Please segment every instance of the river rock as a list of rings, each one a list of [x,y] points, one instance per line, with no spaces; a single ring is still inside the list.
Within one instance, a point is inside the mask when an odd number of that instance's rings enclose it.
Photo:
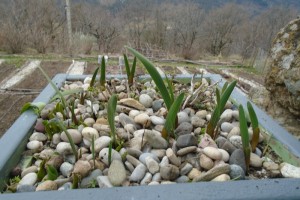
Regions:
[[[169,160],[167,156],[164,156],[161,161],[159,165],[161,166],[159,167],[166,166],[169,164]]]
[[[108,157],[109,153],[109,148],[104,148],[100,151],[99,155],[100,161],[101,161],[107,165],[107,166],[109,165],[109,161]],[[112,149],[111,154],[111,161],[116,160],[122,161],[121,155],[116,150]]]
[[[145,108],[149,108],[152,107],[152,103],[153,101],[151,97],[147,94],[141,94],[139,97],[139,101]]]
[[[188,174],[189,179],[193,180],[195,178],[200,176],[201,174],[201,170],[200,172],[197,168],[193,168]]]
[[[188,146],[190,147],[186,147],[181,149],[177,151],[177,155],[179,156],[183,156],[190,153],[196,152],[197,148],[198,147],[192,146]]]
[[[64,157],[61,155],[54,154],[46,163],[46,165],[50,165],[56,168],[57,169],[59,169],[61,165],[64,161]]]
[[[142,126],[147,128],[148,127],[151,125],[151,121],[149,115],[145,113],[142,113],[138,114],[136,117],[135,115],[134,121],[138,124],[142,125]]]
[[[75,167],[71,164],[67,162],[64,162],[60,167],[60,171],[64,177],[69,177],[71,174],[74,168]]]
[[[228,162],[230,157],[229,153],[223,149],[217,149],[221,152],[222,156],[222,160],[225,162]]]
[[[156,162],[160,162],[159,161],[158,157],[154,154],[150,153],[142,153],[139,157],[139,161],[141,161],[145,166],[146,162],[146,158],[149,157],[153,158]]]
[[[233,164],[231,165],[230,166],[230,172],[229,174],[231,179],[238,180],[244,180],[245,178],[245,171],[238,165]]]
[[[147,185],[151,182],[152,178],[152,174],[151,173],[147,172],[142,180],[141,179],[140,185]]]
[[[216,143],[209,135],[205,133],[205,134],[200,136],[200,142],[198,146],[199,146],[199,147],[204,149],[205,147],[209,147],[208,146],[217,148],[218,147]]]
[[[225,122],[229,122],[231,120],[232,116],[232,110],[231,109],[227,109],[221,114],[220,119],[221,120]]]
[[[235,127],[230,123],[228,122],[223,122],[221,125],[221,130],[228,133]]]
[[[119,102],[120,104],[131,107],[138,110],[145,110],[145,106],[143,105],[138,101],[134,99],[130,98],[125,98],[127,99],[121,99]]]
[[[187,113],[182,111],[177,113],[178,120],[178,124],[180,124],[184,122],[190,122],[190,119]]]
[[[166,152],[166,156],[167,156],[170,162],[171,163],[178,167],[179,167],[181,163],[181,159],[178,157],[176,155],[171,148],[168,148]]]
[[[195,128],[200,127],[204,127],[206,123],[206,120],[202,119],[199,117],[195,115],[196,116],[191,117],[191,123]]]
[[[47,180],[43,182],[37,186],[36,191],[46,191],[53,190],[57,190],[57,186],[56,182],[49,180]]]
[[[251,152],[250,157],[250,166],[259,168],[262,167],[262,159],[257,155]]]
[[[137,182],[141,181],[145,175],[147,170],[146,166],[143,164],[139,164],[134,170],[130,176],[130,181]]]
[[[191,133],[193,129],[193,125],[191,123],[187,122],[184,122],[180,124],[179,125],[175,130],[175,133],[178,135],[190,134]]]
[[[197,146],[198,143],[196,137],[194,135],[188,134],[184,134],[186,135],[180,135],[177,139],[176,141],[177,147],[182,148],[190,146]]]
[[[154,155],[159,159],[162,159],[166,154],[166,150],[164,149],[151,149],[150,153]]]
[[[125,181],[126,177],[126,171],[124,165],[121,161],[117,160],[113,160],[109,168],[108,173],[108,178],[113,186],[121,186],[124,181]]]
[[[193,166],[189,163],[185,163],[181,169],[180,170],[180,175],[185,175],[189,173],[193,168]]]
[[[270,161],[265,161],[267,162],[263,162],[263,167],[267,170],[278,170],[279,169],[279,165],[277,163]]]
[[[172,181],[178,178],[179,174],[179,168],[174,165],[170,164],[166,165],[168,166],[164,166],[160,167],[160,172],[161,176],[164,180],[168,180]]]
[[[92,127],[93,125],[94,123],[95,125],[95,120],[93,118],[89,117],[89,118],[84,119],[84,125],[85,123],[88,127]]]
[[[79,174],[81,177],[82,178],[86,177],[90,172],[91,170],[91,166],[89,162],[87,161],[81,160],[79,160],[75,163],[73,173]]]
[[[84,129],[83,127],[82,134],[83,138],[90,142],[91,142],[93,137],[94,137],[95,141],[98,137],[99,139],[99,134],[97,130],[95,128],[89,127],[85,127]]]
[[[64,155],[72,154],[73,153],[72,148],[70,144],[71,143],[65,142],[61,142],[56,146],[56,150],[59,154]]]
[[[200,166],[206,170],[209,170],[213,168],[214,164],[213,160],[209,157],[204,154],[201,154],[200,157]]]
[[[221,160],[222,158],[222,154],[217,148],[211,147],[206,147],[203,149],[203,153],[210,158],[214,160]]]
[[[214,181],[221,182],[230,180],[230,176],[227,174],[222,174],[218,176],[211,180],[212,181]]]
[[[166,120],[164,118],[158,117],[154,115],[152,116],[150,116],[150,118],[151,122],[155,125],[164,125]]]
[[[240,135],[240,128],[238,127],[233,127],[233,128],[229,133],[227,137],[229,140],[230,138],[231,137],[236,135]]]
[[[163,100],[161,99],[157,99],[159,100],[154,100],[152,103],[152,108],[154,112],[157,112],[161,107],[162,109],[163,104]]]
[[[186,176],[184,175],[179,177],[174,181],[177,183],[186,183],[190,181],[190,179]]]
[[[110,182],[108,178],[108,176],[98,176],[97,179],[97,183],[98,181],[99,188],[110,188],[114,186],[110,183]]]
[[[99,153],[102,149],[108,147],[111,140],[111,137],[106,136],[102,136],[98,138],[95,141],[95,153]],[[92,148],[93,147],[90,147],[90,151]]]
[[[229,140],[236,148],[242,149],[242,140],[241,136],[237,135],[234,135],[230,137]]]
[[[168,144],[166,140],[165,139],[154,132],[152,131],[146,131],[145,134],[145,138],[147,141],[153,148],[158,149],[166,149],[168,146]]]
[[[226,164],[220,164],[216,166],[205,173],[201,174],[201,175],[194,178],[193,181],[193,182],[206,181],[210,181],[217,177],[218,176],[222,174],[229,174],[230,170],[230,165]]]
[[[234,164],[238,165],[242,168],[245,173],[246,171],[246,165],[245,160],[244,153],[242,149],[236,149],[231,155],[229,160],[229,164],[231,165]]]
[[[61,134],[57,134],[57,133],[53,135],[52,138],[52,144],[56,145],[61,142],[60,135]]]
[[[286,162],[280,164],[280,171],[283,177],[288,178],[300,178],[300,168],[295,166],[288,163],[284,163]]]
[[[33,186],[37,181],[37,174],[32,172],[33,173],[29,173],[27,174],[20,180],[19,185],[29,185]]]
[[[33,140],[35,141],[31,141],[27,143],[27,148],[31,150],[35,150],[40,149],[43,145],[43,143],[39,141]]]
[[[197,111],[195,115],[199,117],[201,119],[206,119],[206,115],[208,114],[206,110],[200,110],[198,111]]]
[[[80,144],[78,143],[82,142],[82,136],[81,134],[78,130],[74,129],[69,129],[67,130],[70,135],[72,139],[75,144]],[[60,138],[61,136],[61,140],[65,142],[69,142],[69,141],[66,134],[64,133],[66,132],[62,132]]]
[[[37,166],[31,166],[23,170],[21,174],[21,178],[22,178],[29,173],[36,173],[38,170]]]
[[[159,172],[160,167],[159,166],[158,162],[151,157],[146,157],[146,165],[148,169],[151,174],[155,174],[155,173]]]
[[[19,185],[18,184],[16,193],[31,192],[35,192],[36,191],[36,187],[32,185]]]
[[[30,136],[29,141],[36,141],[43,142],[47,140],[48,139],[46,135],[43,133],[37,132],[35,132]]]

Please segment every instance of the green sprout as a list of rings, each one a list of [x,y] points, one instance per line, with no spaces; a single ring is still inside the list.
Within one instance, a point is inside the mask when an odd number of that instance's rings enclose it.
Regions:
[[[92,153],[93,165],[95,169],[95,136],[93,135],[92,139],[91,148]]]
[[[112,139],[113,146],[116,147],[116,133],[114,120],[115,116],[117,101],[117,97],[114,93],[110,98],[108,102],[108,106],[107,110],[108,120],[111,131],[111,135],[110,135]]]
[[[100,76],[100,87],[103,92],[105,89],[105,85],[106,81],[105,76],[106,66],[104,57],[103,55],[101,63]]]
[[[242,144],[245,157],[246,168],[247,172],[249,170],[250,160],[250,153],[251,153],[249,141],[249,136],[247,122],[244,111],[242,104],[241,106],[240,104],[239,109],[239,118],[240,128],[242,140]]]
[[[47,174],[48,180],[52,180],[52,181],[56,180],[58,176],[58,172],[57,172],[56,168],[51,165],[47,165]]]
[[[213,112],[211,119],[208,124],[207,127],[206,132],[213,138],[217,137],[216,136],[215,130],[220,119],[220,117],[224,110],[224,108],[237,82],[238,81],[234,81],[229,84],[227,83],[225,83],[222,89],[221,95],[218,87],[216,90],[216,94],[217,104]]]
[[[251,103],[249,102],[247,102],[247,106],[249,115],[250,118],[253,131],[253,134],[251,142],[251,146],[252,152],[255,152],[256,147],[259,142],[259,138],[260,130],[259,128],[257,116],[253,108]]]
[[[133,84],[133,82],[136,66],[136,57],[134,57],[133,63],[131,68],[130,68],[128,60],[126,55],[124,53],[124,59],[125,67],[127,75],[128,80],[128,84],[131,85]]]
[[[22,113],[28,110],[33,110],[36,115],[40,116],[41,112],[41,111],[45,106],[46,104],[43,102],[31,102],[33,103],[28,102],[24,104],[21,110],[21,114]]]

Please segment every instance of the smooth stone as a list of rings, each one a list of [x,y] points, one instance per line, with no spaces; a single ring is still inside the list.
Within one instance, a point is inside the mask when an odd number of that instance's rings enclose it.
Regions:
[[[187,122],[184,122],[180,124],[179,125],[175,130],[175,133],[178,135],[190,134],[193,130],[193,125],[191,123]]]
[[[257,155],[251,152],[250,157],[250,166],[258,168],[262,167],[262,159]]]
[[[178,120],[178,124],[180,124],[184,122],[190,122],[190,119],[187,113],[182,111],[177,113]]]
[[[218,147],[216,143],[209,135],[205,133],[204,135],[200,136],[200,141],[198,147],[199,145],[199,147],[204,149],[205,147],[209,147],[208,146],[217,148]]]
[[[166,165],[168,166],[162,166],[160,167],[160,171],[161,177],[165,180],[173,181],[174,180],[178,178],[179,174],[179,168],[174,165],[170,164]]]
[[[159,165],[161,166],[159,167],[166,166],[169,164],[169,160],[167,156],[164,156],[161,161]]]
[[[192,146],[188,146],[190,147],[186,147],[181,149],[177,151],[177,155],[179,156],[183,156],[190,153],[196,152],[197,148],[198,147]]]
[[[98,175],[99,176],[102,176],[102,171],[100,169],[96,169],[92,171],[89,176],[86,177],[81,180],[80,185],[81,188],[86,188],[90,187],[92,182],[97,180]]]
[[[148,172],[147,172],[142,180],[141,179],[140,185],[148,185],[152,180],[152,174]]]
[[[125,161],[125,163],[124,163],[127,169],[132,173],[134,171],[134,167],[129,161]]]
[[[72,189],[72,183],[71,182],[67,182],[65,183],[57,189],[59,190],[57,191],[70,190]]]
[[[31,192],[32,192],[36,191],[36,187],[32,185],[19,185],[18,184],[16,193]]]
[[[221,152],[222,156],[222,160],[225,162],[228,162],[230,157],[229,153],[223,149],[217,149]]]
[[[71,174],[74,168],[75,167],[71,164],[67,162],[64,162],[60,167],[60,171],[64,177],[70,177]]]
[[[227,137],[229,139],[233,136],[240,135],[240,128],[238,127],[234,127],[229,133]]]
[[[210,181],[217,177],[218,176],[222,174],[229,174],[230,170],[230,165],[226,164],[220,164],[216,166],[205,173],[204,173],[199,176],[194,178],[193,181],[193,182],[206,181]]]
[[[225,132],[229,133],[234,127],[231,123],[227,122],[223,122],[221,125],[221,129],[224,133]]]
[[[207,114],[206,116],[206,120],[209,121],[211,120],[211,114]]]
[[[107,136],[102,136],[98,138],[95,141],[95,153],[99,153],[102,149],[108,147],[111,140],[111,137]],[[90,151],[92,148],[93,147],[90,147]]]
[[[100,151],[99,155],[100,161],[101,161],[107,165],[107,166],[109,165],[109,161],[108,157],[109,153],[109,148],[104,148]],[[115,160],[119,160],[122,161],[121,155],[116,150],[112,149],[111,154],[111,161]]]
[[[40,159],[47,160],[51,158],[52,155],[53,157],[54,151],[53,149],[44,149],[44,150],[40,152],[39,157]]]
[[[108,178],[108,176],[98,176],[97,179],[97,183],[98,181],[99,188],[110,188],[114,186],[110,183],[110,182]]]
[[[234,135],[230,137],[229,140],[236,148],[242,149],[242,140],[241,136],[237,135]]]
[[[21,174],[21,178],[22,178],[29,173],[36,173],[38,171],[38,167],[36,166],[31,166],[23,170]]]
[[[68,162],[72,164],[75,164],[76,160],[75,156],[73,155],[67,155],[65,156],[64,157],[66,162]]]
[[[201,174],[201,170],[200,172],[197,168],[193,168],[188,174],[188,178],[192,180],[195,178],[200,176]]]
[[[94,123],[95,125],[95,120],[92,118],[87,118],[85,119],[84,120],[84,125],[85,123],[88,127],[92,127],[93,125]]]
[[[177,147],[182,148],[190,146],[197,146],[198,143],[196,137],[194,135],[188,134],[184,134],[186,135],[180,135],[177,139],[176,141]]]
[[[222,158],[222,153],[216,148],[208,146],[209,147],[205,147],[203,150],[203,153],[210,158],[214,160],[221,160]]]
[[[244,153],[242,149],[236,149],[231,155],[229,160],[229,164],[231,165],[234,164],[238,165],[242,168],[245,173],[246,171],[246,166]]]
[[[138,110],[145,110],[145,106],[138,101],[134,99],[130,98],[125,98],[127,99],[121,99],[119,102],[120,104],[131,107]]]
[[[126,124],[124,127],[124,129],[128,132],[132,134],[136,131],[136,127],[132,124]]]
[[[151,149],[150,153],[154,155],[159,159],[162,159],[166,154],[166,150],[164,149]]]
[[[229,122],[232,118],[232,110],[230,109],[225,109],[227,110],[223,110],[225,111],[221,114],[220,119],[221,120],[225,122]]]
[[[267,170],[278,170],[279,169],[279,165],[278,164],[271,161],[271,162],[266,161],[268,162],[263,162],[263,167]]]
[[[174,181],[177,183],[186,183],[190,181],[190,179],[186,176],[184,175],[179,177]]]
[[[157,125],[164,125],[166,120],[164,118],[158,117],[154,115],[152,116],[150,116],[150,121],[151,119],[152,124]]]
[[[148,94],[141,94],[139,97],[139,101],[145,108],[149,108],[152,107],[153,100],[152,99]]]
[[[195,115],[202,119],[206,119],[206,115],[208,114],[206,110],[201,110],[197,111]]]
[[[129,180],[134,182],[138,182],[142,180],[146,173],[147,169],[145,165],[141,164],[139,164],[134,170],[130,176]]]
[[[57,186],[56,182],[49,180],[47,180],[43,182],[37,186],[36,191],[44,191],[57,190],[58,187]]]
[[[160,185],[160,183],[156,181],[152,181],[147,185],[149,186],[156,185]]]
[[[178,157],[176,155],[171,148],[168,148],[166,152],[166,156],[167,156],[171,164],[173,164],[178,167],[179,167],[181,163],[181,159]]]
[[[126,126],[124,125],[130,124],[134,125],[136,129],[139,129],[141,126],[134,121],[133,118],[130,117],[124,113],[120,113],[119,116],[120,123],[121,123],[124,128]]]
[[[82,142],[82,136],[80,132],[78,130],[74,129],[67,129],[67,130],[70,135],[72,139],[75,144],[78,144]],[[69,141],[66,134],[64,133],[66,132],[62,132],[60,138],[61,136],[61,140],[65,142],[69,142]]]
[[[245,171],[238,165],[233,164],[231,165],[230,166],[230,172],[229,174],[231,179],[236,180],[244,180],[245,178]]]
[[[226,141],[228,141],[226,138],[219,136],[215,141],[218,147],[221,148]]]
[[[83,178],[87,176],[90,172],[92,168],[89,162],[85,160],[79,160],[75,163],[73,173],[78,174],[82,177],[80,178]]]
[[[259,156],[260,157],[262,157],[262,153],[263,153],[260,149],[256,147],[255,152],[255,154]]]
[[[230,142],[226,140],[225,142],[220,148],[225,150],[226,151],[230,154],[232,154],[237,148]]]
[[[122,162],[122,161],[117,160],[113,160],[109,168],[108,173],[108,178],[113,186],[121,186],[124,181],[125,181],[126,177],[126,171],[123,163]]]
[[[127,148],[127,154],[132,156],[136,158],[140,158],[139,157],[143,152],[139,150],[132,148]]]
[[[132,165],[136,167],[140,164],[144,164],[142,163],[137,159],[134,157],[130,155],[126,155],[126,158],[128,162],[132,164]]]
[[[214,167],[214,163],[212,159],[204,154],[201,154],[200,157],[200,166],[206,170],[209,170],[213,168]]]
[[[64,161],[64,157],[61,155],[54,154],[46,163],[46,165],[51,165],[57,169],[59,169],[61,165]]]
[[[59,144],[61,142],[60,135],[61,134],[57,134],[57,133],[53,135],[52,138],[52,143],[55,145]]]
[[[149,115],[145,113],[142,113],[138,114],[136,117],[135,115],[134,121],[138,124],[142,125],[143,127],[147,128],[151,125],[151,121]]]
[[[152,181],[160,182],[161,180],[161,174],[159,173],[157,173],[152,176]]]
[[[32,172],[33,173],[29,173],[27,174],[20,180],[19,185],[29,185],[33,186],[37,181],[37,174]]]
[[[126,87],[123,85],[120,85],[116,86],[116,92],[118,93],[122,92],[126,90]]]
[[[64,155],[73,154],[72,148],[70,144],[71,143],[65,142],[61,142],[56,146],[56,150],[59,154]]]
[[[237,110],[233,110],[232,112],[232,116],[235,120],[239,120],[239,111]]]
[[[95,128],[89,127],[85,127],[84,129],[83,127],[82,134],[83,138],[89,141],[90,142],[91,142],[93,137],[94,137],[95,141],[98,137],[99,139],[99,134],[97,130]]]
[[[196,128],[199,127],[203,127],[201,128],[205,127],[206,121],[207,120],[201,119],[201,118],[197,116],[193,116],[192,118],[191,116],[191,124],[194,125],[192,126]]]
[[[222,174],[218,176],[211,180],[211,181],[215,181],[219,182],[228,181],[230,180],[230,176],[227,174]]]
[[[162,137],[158,135],[152,131],[148,131],[146,132],[145,133],[145,138],[150,145],[155,149],[166,149],[168,146],[168,142]]]
[[[158,100],[154,100],[152,103],[152,108],[154,112],[157,112],[161,107],[162,109],[163,104],[163,100],[161,99],[156,99]]]
[[[176,184],[176,182],[170,181],[162,181],[161,184],[163,185]]]
[[[129,117],[133,119],[142,112],[138,111],[140,110],[131,110],[128,115]]]
[[[47,140],[48,139],[46,135],[43,133],[37,132],[35,132],[30,136],[29,141],[37,141],[42,142]]]
[[[184,165],[180,170],[180,175],[185,175],[189,173],[193,168],[193,166],[189,163],[185,163]]]
[[[35,131],[44,133],[45,131],[45,127],[43,123],[43,119],[39,118],[38,118],[34,127],[34,129]],[[44,118],[45,120],[48,116],[48,112],[47,114]]]
[[[159,172],[160,167],[159,166],[158,162],[151,157],[149,156],[145,158],[146,164],[146,165],[148,169],[151,174],[155,174],[155,173]]]
[[[36,150],[42,147],[43,145],[43,143],[39,141],[33,140],[35,141],[31,141],[27,143],[27,148],[31,150]]]
[[[300,167],[297,167],[288,163],[284,163],[286,162],[280,164],[280,171],[283,177],[288,178],[300,178]]]

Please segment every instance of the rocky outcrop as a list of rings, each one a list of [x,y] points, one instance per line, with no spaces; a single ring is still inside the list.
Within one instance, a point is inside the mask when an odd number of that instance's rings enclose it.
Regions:
[[[272,60],[271,65],[267,74],[265,81],[267,90],[269,90],[271,95],[271,105],[277,105],[282,109],[287,110],[291,113],[297,117],[300,117],[300,18],[299,18],[292,21],[278,33],[274,41],[273,46],[271,50]]]

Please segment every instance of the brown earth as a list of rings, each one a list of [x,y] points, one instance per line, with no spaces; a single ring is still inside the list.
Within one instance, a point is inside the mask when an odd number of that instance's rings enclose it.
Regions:
[[[11,74],[16,68],[14,65],[10,64],[8,64],[4,62],[4,64],[3,62],[0,66],[0,84],[6,77],[7,79],[7,75]]]

